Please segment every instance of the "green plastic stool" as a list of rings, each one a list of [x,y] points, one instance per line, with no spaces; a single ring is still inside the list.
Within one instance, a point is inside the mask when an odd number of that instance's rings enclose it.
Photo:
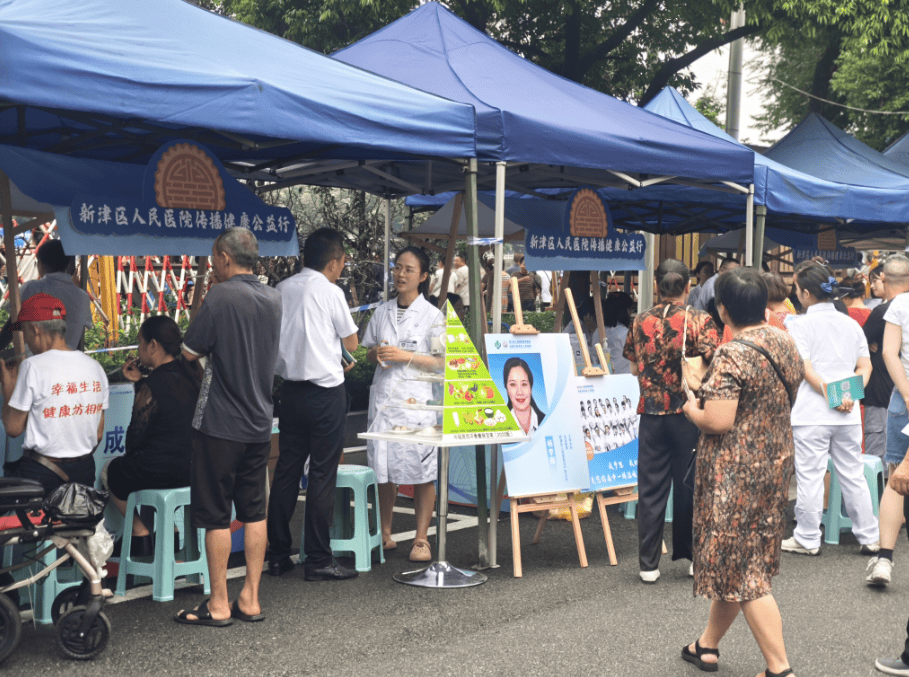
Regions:
[[[828,501],[828,508],[824,513],[822,521],[824,528],[824,542],[830,544],[839,544],[841,532],[852,528],[852,522],[846,514],[837,474],[832,459],[828,459],[828,469],[830,473],[830,487]],[[874,515],[879,518],[879,505],[884,486],[883,475],[883,465],[879,457],[871,455],[863,454],[862,459],[864,463],[864,475],[869,488]]]
[[[355,567],[358,572],[366,572],[371,570],[372,562],[372,551],[378,547],[380,564],[385,562],[382,537],[381,533],[377,479],[373,470],[369,467],[353,465],[341,465],[338,469],[335,498],[334,520],[331,530],[331,539],[330,543],[333,553],[352,553],[355,560]],[[301,530],[300,553],[299,559],[302,563],[305,559],[305,532]],[[353,513],[351,516],[350,493],[353,492]]]
[[[183,510],[183,522],[189,525],[190,487],[173,489],[143,490],[129,495],[124,523],[120,565],[118,574],[116,595],[125,595],[127,574],[131,574],[140,579],[152,579],[153,600],[161,602],[174,600],[174,584],[176,579],[185,576],[188,580],[203,585],[205,594],[210,594],[210,584],[208,577],[207,559],[204,546],[204,529],[184,529],[183,548],[179,553],[183,561],[177,563],[172,534],[178,521],[177,510]],[[148,506],[155,510],[155,523],[152,532],[156,534],[154,558],[151,562],[133,559],[131,554],[132,523],[138,506]]]
[[[623,512],[626,519],[636,519],[636,514],[637,500],[634,501],[630,501],[624,504],[620,508]],[[669,496],[667,501],[665,517],[665,522],[670,524],[673,520],[673,501],[674,487],[671,486]],[[635,490],[637,494],[637,487]]]

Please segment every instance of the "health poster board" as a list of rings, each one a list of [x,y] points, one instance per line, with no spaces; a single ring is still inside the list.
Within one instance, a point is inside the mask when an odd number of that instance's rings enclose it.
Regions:
[[[639,386],[636,377],[627,374],[593,378],[575,378],[573,386],[576,394],[581,436],[589,474],[589,489],[596,491],[607,490],[637,485],[638,442],[639,416],[636,411],[639,398]]]
[[[446,306],[446,330],[444,336],[445,358],[443,393],[443,437],[445,441],[457,440],[470,445],[507,443],[525,436],[492,379],[482,359],[460,320],[449,302]]]
[[[497,388],[504,395],[504,409],[513,413],[522,433],[531,434],[531,440],[502,447],[503,461],[510,497],[583,490],[590,482],[581,433],[580,417],[576,390],[573,386],[575,375],[574,359],[568,336],[564,334],[547,334],[518,336],[509,334],[490,334],[485,337],[490,373]]]

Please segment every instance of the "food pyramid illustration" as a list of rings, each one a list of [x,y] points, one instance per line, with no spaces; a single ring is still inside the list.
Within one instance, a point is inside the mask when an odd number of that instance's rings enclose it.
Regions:
[[[490,377],[488,370],[460,320],[449,303],[446,307],[446,331],[443,337],[445,352],[443,429],[443,438],[461,440],[464,444],[507,443],[512,439],[523,439],[525,435]]]

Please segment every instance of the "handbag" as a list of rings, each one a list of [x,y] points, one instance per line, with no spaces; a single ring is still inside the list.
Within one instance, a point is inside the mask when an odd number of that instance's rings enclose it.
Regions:
[[[685,311],[681,365],[682,371],[682,380],[686,391],[697,392],[700,388],[709,366],[703,356],[688,357],[685,355],[687,339],[687,322],[688,310],[691,306],[686,306]]]
[[[791,409],[793,405],[793,397],[789,387],[784,379],[780,369],[776,362],[772,358],[768,352],[762,347],[754,343],[740,338],[737,338],[732,341],[743,344],[752,348],[764,356],[773,368],[777,375],[785,390],[789,400]]]

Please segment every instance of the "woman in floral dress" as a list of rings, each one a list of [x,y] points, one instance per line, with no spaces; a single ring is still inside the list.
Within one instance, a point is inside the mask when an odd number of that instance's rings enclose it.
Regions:
[[[794,442],[790,422],[791,401],[804,377],[804,364],[790,335],[766,324],[767,285],[756,270],[741,267],[723,276],[716,284],[717,307],[725,324],[733,330],[733,340],[718,348],[698,395],[700,402],[691,395],[684,407],[685,414],[701,430],[695,484],[693,531],[694,535],[694,593],[712,600],[707,628],[695,643],[683,648],[683,658],[706,671],[717,671],[718,644],[741,609],[767,662],[764,677],[792,675],[783,643],[781,616],[771,592],[771,578],[779,572],[781,544],[785,526],[789,482],[793,471]],[[766,351],[772,362],[754,346]]]

